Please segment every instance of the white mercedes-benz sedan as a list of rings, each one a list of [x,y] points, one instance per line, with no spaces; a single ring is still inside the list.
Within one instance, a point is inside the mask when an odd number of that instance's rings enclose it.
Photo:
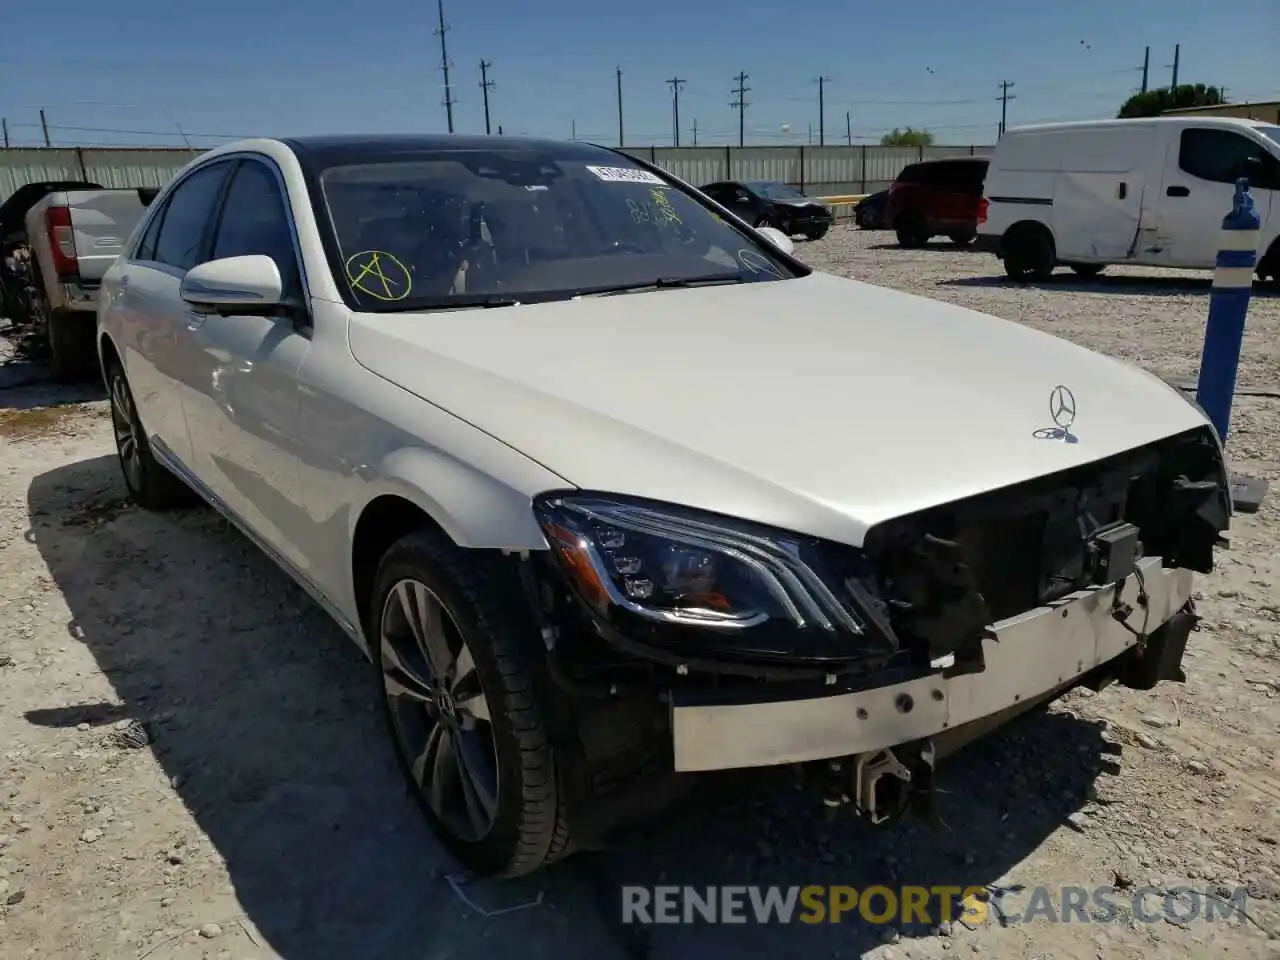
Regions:
[[[389,729],[408,781],[442,840],[475,872],[516,876],[584,847],[607,845],[702,771],[796,764],[826,806],[848,805],[875,824],[930,808],[934,763],[961,743],[1078,685],[1144,688],[1181,678],[1195,572],[1207,572],[1232,512],[1222,446],[1202,410],[1152,374],[1009,321],[812,270],[793,256],[787,238],[751,226],[683,182],[621,152],[591,145],[493,137],[405,137],[244,140],[198,156],[161,192],[103,282],[98,344],[124,476],[133,498],[149,509],[175,505],[192,491],[224,513],[320,603],[375,664]]]

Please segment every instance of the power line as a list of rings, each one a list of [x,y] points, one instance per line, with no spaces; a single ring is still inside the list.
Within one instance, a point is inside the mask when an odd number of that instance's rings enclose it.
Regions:
[[[674,77],[664,81],[672,88],[673,106],[673,145],[679,148],[680,142],[679,99],[680,87],[684,84],[684,80],[678,77]]]
[[[819,146],[825,145],[825,104],[824,95],[825,85],[831,79],[822,75],[817,78],[818,88],[819,118]]]
[[[744,146],[745,132],[745,109],[749,105],[744,95],[752,89],[744,85],[749,76],[744,72],[740,72],[735,79],[737,80],[737,87],[732,91],[735,95],[735,100],[730,103],[731,107],[738,110],[739,122],[739,147]]]
[[[446,44],[446,34],[449,29],[444,20],[443,0],[437,0],[438,12],[438,25],[436,31],[440,38],[441,56],[441,68],[443,75],[445,91],[444,104],[446,112],[448,132],[452,134],[454,130],[453,113],[454,100],[449,77],[449,63]]]
[[[1005,132],[1007,120],[1007,105],[1009,100],[1016,99],[1016,95],[1009,94],[1009,89],[1015,85],[1010,81],[1004,81],[1000,82],[1001,94],[997,99],[1001,102],[1001,118],[999,128],[999,136]]]
[[[480,86],[482,90],[485,122],[485,129],[486,135],[491,134],[490,115],[489,92],[494,85],[493,81],[488,79],[488,71],[492,64],[482,59],[480,63],[481,79]]]

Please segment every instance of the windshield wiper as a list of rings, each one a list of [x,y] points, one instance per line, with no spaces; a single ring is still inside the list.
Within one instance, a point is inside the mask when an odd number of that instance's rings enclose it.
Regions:
[[[726,274],[720,273],[691,277],[660,277],[650,281],[591,288],[580,291],[579,295],[608,295],[654,289],[677,288],[712,285],[733,284],[745,282],[740,274]]]
[[[387,308],[385,312],[439,311],[449,310],[484,308],[484,309],[517,306],[521,301],[508,295],[486,294],[460,294],[433,299],[411,300],[392,308]]]

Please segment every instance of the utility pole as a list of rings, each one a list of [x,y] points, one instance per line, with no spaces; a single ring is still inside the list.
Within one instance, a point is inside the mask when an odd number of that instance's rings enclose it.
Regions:
[[[824,91],[825,83],[831,79],[821,76],[817,79],[818,85],[819,121],[819,146],[825,145],[825,108]]]
[[[480,63],[481,79],[480,85],[483,95],[483,99],[486,135],[490,134],[491,130],[490,121],[490,114],[489,91],[494,85],[493,81],[488,79],[488,70],[493,64],[482,59]]]
[[[39,111],[40,120],[43,132],[44,144],[46,147],[50,147],[51,143],[48,126],[44,109],[42,107]]]
[[[1016,84],[1010,81],[1003,81],[1000,83],[1001,91],[1001,96],[997,98],[1001,103],[1001,118],[999,128],[999,134],[1001,135],[1005,132],[1007,120],[1007,104],[1009,100],[1016,99],[1016,95],[1010,94],[1008,90]]]
[[[5,148],[9,148],[10,144],[7,123],[7,118],[0,118],[0,127],[3,131],[3,145]]]
[[[443,75],[445,91],[444,106],[446,107],[447,127],[450,134],[454,133],[453,110],[454,102],[449,76],[449,63],[445,35],[448,29],[445,22],[443,8],[443,0],[437,0],[438,12],[438,25],[436,31],[440,38],[441,56],[441,67]]]
[[[571,140],[576,142],[576,118],[571,120]]]
[[[620,66],[616,68],[617,97],[618,131],[619,147],[624,146],[623,100],[622,89],[622,72]]]
[[[1175,44],[1175,50],[1174,59],[1171,65],[1172,73],[1171,91],[1176,90],[1178,84],[1178,80],[1180,57],[1180,44]]]
[[[680,142],[679,135],[680,131],[679,112],[679,95],[680,87],[685,81],[677,76],[664,81],[672,87],[673,103],[673,120],[674,146],[679,148]]]
[[[697,147],[698,143],[698,138],[697,134],[698,130],[698,126],[697,119],[695,118],[692,125],[693,146]]]
[[[744,95],[752,89],[744,85],[749,76],[743,71],[736,76],[737,86],[732,92],[736,95],[735,100],[730,103],[731,107],[738,110],[739,116],[739,147],[744,146],[745,132],[745,109],[749,105]]]
[[[851,121],[851,115],[850,111],[846,111],[846,128],[847,144],[851,147],[853,144],[852,140]]]
[[[1144,59],[1142,69],[1141,93],[1148,93],[1150,50],[1150,46],[1145,46]]]

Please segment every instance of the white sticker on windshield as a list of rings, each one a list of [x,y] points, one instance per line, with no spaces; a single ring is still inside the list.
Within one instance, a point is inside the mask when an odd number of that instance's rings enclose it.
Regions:
[[[666,182],[656,175],[648,171],[635,168],[611,167],[590,165],[586,165],[586,169],[603,181],[612,182],[654,184],[666,187]]]

